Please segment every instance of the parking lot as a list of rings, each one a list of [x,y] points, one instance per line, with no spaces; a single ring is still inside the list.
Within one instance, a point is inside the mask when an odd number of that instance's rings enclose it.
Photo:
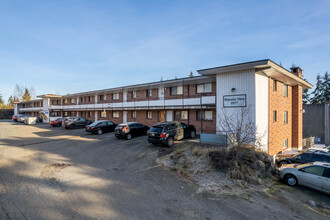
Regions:
[[[282,192],[275,199],[262,193],[256,193],[248,198],[237,196],[215,196],[203,193],[197,193],[194,186],[184,181],[171,172],[157,166],[155,161],[157,157],[159,147],[149,144],[144,136],[127,140],[117,140],[111,132],[101,135],[89,135],[82,129],[67,130],[61,127],[55,128],[51,127],[47,124],[39,124],[35,126],[29,126],[7,120],[0,120],[0,219],[138,219],[329,219],[324,215],[313,211],[302,203],[291,197],[292,193],[303,201],[317,198],[327,205],[330,203],[326,195],[303,189],[289,192],[289,197]]]

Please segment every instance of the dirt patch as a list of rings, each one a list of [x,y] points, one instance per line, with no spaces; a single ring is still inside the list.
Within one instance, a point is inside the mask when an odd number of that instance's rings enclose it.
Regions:
[[[59,172],[63,169],[69,166],[71,166],[70,164],[60,163],[54,163],[56,164],[52,164],[44,166],[44,167],[41,172],[41,176],[44,180],[45,179],[52,181],[56,181],[57,179],[56,177]]]
[[[275,179],[270,176],[265,172],[259,170],[264,169],[266,166],[260,162],[246,168],[247,164],[237,164],[231,168],[219,161],[223,159],[222,153],[214,153],[222,151],[218,148],[205,148],[187,143],[183,143],[176,146],[171,153],[165,155],[159,154],[161,155],[157,160],[158,164],[176,173],[183,178],[195,184],[198,188],[198,192],[209,192],[219,194],[240,194],[255,190],[265,191],[273,184]],[[254,177],[249,180],[246,176],[250,175]],[[259,158],[260,161],[263,158]],[[240,173],[242,172],[248,172],[246,173]]]

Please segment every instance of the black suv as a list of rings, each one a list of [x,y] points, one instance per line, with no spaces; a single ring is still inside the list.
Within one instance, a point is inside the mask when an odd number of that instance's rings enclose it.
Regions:
[[[148,132],[148,142],[157,145],[161,144],[165,145],[169,147],[173,146],[174,142],[174,140],[180,140],[187,137],[192,137],[193,139],[196,135],[196,131],[195,127],[191,125],[187,125],[183,123],[177,122],[167,122],[158,124],[152,126]]]
[[[149,127],[140,123],[134,122],[129,122],[127,123],[119,124],[115,129],[115,134],[114,134],[118,139],[120,138],[124,138],[128,140],[130,140],[132,137],[146,135],[148,130],[149,130]]]
[[[284,158],[276,160],[276,164],[279,166],[281,166],[283,164],[288,164],[297,163],[301,164],[319,161],[320,162],[330,162],[330,154],[317,152],[304,152],[295,155],[291,157]]]

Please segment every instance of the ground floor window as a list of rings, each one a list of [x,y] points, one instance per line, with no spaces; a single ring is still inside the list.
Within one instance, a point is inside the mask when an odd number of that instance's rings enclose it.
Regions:
[[[132,119],[136,119],[136,111],[132,111],[131,113],[131,117]]]
[[[209,121],[213,120],[213,111],[211,110],[203,110],[201,113],[201,110],[197,110],[196,113],[196,119],[199,120],[211,120]]]
[[[188,118],[188,111],[174,111],[174,119],[177,120],[187,120]]]
[[[147,115],[146,113],[147,119],[152,119],[152,111],[147,111]]]
[[[68,116],[68,112],[64,112],[64,116],[67,117]]]
[[[100,111],[100,117],[106,118],[104,117],[106,117],[106,111],[102,111],[101,113]]]
[[[75,116],[75,112],[71,112],[70,115],[71,116]]]
[[[288,139],[289,138],[283,140],[283,149],[284,149],[288,148]]]
[[[112,117],[115,118],[119,118],[119,111],[113,111],[112,113]]]

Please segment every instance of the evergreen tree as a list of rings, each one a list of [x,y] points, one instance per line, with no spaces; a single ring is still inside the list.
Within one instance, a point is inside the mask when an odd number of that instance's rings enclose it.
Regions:
[[[323,78],[322,86],[323,92],[323,97],[324,103],[330,103],[330,77],[328,72],[325,72],[325,74]]]
[[[22,97],[22,100],[25,101],[30,101],[31,99],[31,94],[29,90],[25,87],[24,93]]]
[[[311,99],[311,103],[314,104],[319,104],[324,102],[324,97],[323,95],[322,82],[323,84],[321,76],[318,73],[317,78],[317,80],[315,89],[314,90],[311,94],[313,94],[313,97]]]
[[[1,93],[0,95],[0,105],[3,105],[4,103]]]
[[[310,101],[310,94],[308,93],[308,89],[303,89],[303,95],[302,93],[303,97],[303,104],[307,104],[310,103],[311,99]]]

